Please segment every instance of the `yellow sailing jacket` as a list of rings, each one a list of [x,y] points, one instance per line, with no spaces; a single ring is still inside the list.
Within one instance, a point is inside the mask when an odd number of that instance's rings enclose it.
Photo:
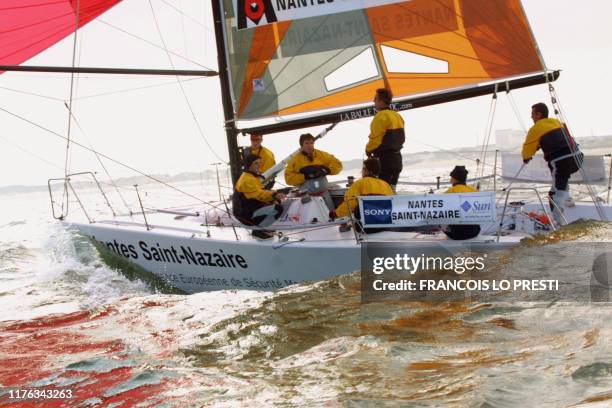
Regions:
[[[471,186],[464,184],[455,184],[455,185],[446,190],[445,193],[464,193],[477,192],[479,191],[475,188]]]
[[[549,161],[557,157],[570,153],[575,147],[575,143],[569,134],[564,132],[564,124],[554,118],[544,118],[539,120],[530,128],[522,148],[522,159],[530,159],[534,156],[538,149],[542,148],[545,160]]]
[[[313,157],[312,161],[306,155],[301,152],[297,154],[289,161],[285,170],[285,181],[287,185],[298,186],[304,183],[305,179],[304,175],[299,172],[303,167],[315,165],[325,166],[329,168],[332,175],[338,174],[342,169],[342,164],[336,157],[329,153],[315,149],[313,153]]]
[[[258,174],[257,176],[250,172],[243,172],[237,182],[235,188],[238,193],[243,193],[246,199],[253,199],[265,203],[271,203],[274,199],[274,191],[270,190],[264,190],[262,183],[262,179]]]
[[[336,208],[335,212],[338,217],[345,217],[349,215],[349,208],[347,208],[347,203],[350,208],[350,212],[354,211],[358,204],[357,197],[371,195],[386,195],[384,196],[395,195],[390,185],[383,180],[372,177],[364,177],[351,185],[349,189],[345,192],[344,201]]]
[[[366,146],[366,153],[375,155],[379,153],[387,152],[399,152],[403,146],[405,140],[404,121],[400,114],[390,109],[384,109],[377,113],[371,123],[370,130],[369,140]]]
[[[245,156],[250,153],[255,155],[261,158],[262,162],[260,169],[260,173],[264,173],[276,164],[275,158],[273,152],[262,145],[260,149],[253,149],[249,147],[245,148]]]

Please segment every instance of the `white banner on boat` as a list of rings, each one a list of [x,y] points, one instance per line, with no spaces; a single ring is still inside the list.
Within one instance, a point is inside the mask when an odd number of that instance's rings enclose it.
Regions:
[[[235,15],[235,26],[239,29],[253,28],[277,22],[288,21],[339,13],[387,5],[396,3],[407,2],[407,0],[233,0],[233,4]]]
[[[606,180],[606,168],[603,156],[584,156],[583,168],[586,180],[583,177],[583,171],[576,172],[570,177],[570,182],[581,182],[585,181],[594,182]],[[551,183],[551,174],[546,162],[541,155],[536,155],[524,168],[516,179],[528,182],[534,182]],[[524,163],[520,154],[506,153],[501,153],[502,165],[502,178],[514,179],[518,171]]]
[[[365,227],[403,227],[429,225],[476,224],[494,222],[496,217],[495,204],[495,194],[491,192],[478,192],[476,193],[437,194],[413,195],[377,196],[359,197],[360,205],[360,213],[362,222]]]

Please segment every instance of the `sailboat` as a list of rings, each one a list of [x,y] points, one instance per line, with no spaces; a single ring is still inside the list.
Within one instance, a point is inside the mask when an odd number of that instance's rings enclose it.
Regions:
[[[338,123],[374,116],[376,112],[371,100],[377,88],[390,88],[395,96],[392,109],[402,111],[553,82],[559,77],[559,72],[547,70],[519,0],[357,0],[353,1],[271,0],[212,0],[219,72],[146,71],[150,73],[178,75],[219,75],[231,175],[234,184],[240,174],[241,159],[237,135],[255,133],[265,134],[322,126],[321,138]],[[200,204],[169,209],[147,209],[120,215],[111,205],[103,188],[97,184],[113,216],[96,220],[89,216],[71,183],[72,174],[54,180],[64,184],[65,197],[72,193],[88,219],[84,223],[66,218],[66,207],[56,213],[57,203],[50,188],[54,216],[68,227],[77,229],[111,252],[150,271],[173,286],[188,292],[229,289],[273,290],[302,281],[314,281],[360,270],[363,245],[378,243],[401,245],[416,256],[439,251],[496,250],[511,247],[542,228],[538,220],[526,217],[520,225],[515,221],[524,211],[498,205],[495,193],[483,192],[450,204],[457,212],[484,208],[480,223],[485,233],[466,241],[451,241],[444,234],[397,230],[368,234],[358,232],[353,218],[336,221],[329,220],[327,207],[320,197],[292,197],[281,219],[267,228],[276,231],[275,239],[263,241],[252,236],[252,227],[237,222],[226,202],[213,203],[201,200]],[[6,43],[15,45],[0,70],[53,71],[49,68],[18,65],[114,6],[119,0],[49,1],[59,17],[47,19],[34,35],[16,38]],[[450,198],[434,195],[396,195],[398,209],[409,201],[428,202]],[[113,72],[109,70],[70,67],[62,72]],[[405,225],[441,224],[438,219],[422,219]],[[368,227],[363,207],[376,196],[361,200],[362,222]],[[548,212],[542,200],[534,204],[534,210]],[[26,6],[10,0],[6,9]],[[39,0],[27,6],[42,12]],[[342,197],[344,185],[336,188],[336,197]],[[582,217],[583,213],[575,213],[568,222]],[[605,216],[612,215],[609,206],[604,207]]]

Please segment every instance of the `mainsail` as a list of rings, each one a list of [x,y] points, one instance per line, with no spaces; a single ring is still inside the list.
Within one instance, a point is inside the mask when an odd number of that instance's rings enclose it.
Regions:
[[[353,0],[349,1],[289,0],[222,0],[226,53],[235,119],[248,126],[249,120],[272,119],[268,131],[282,130],[283,123],[295,118],[370,106],[375,90],[381,87],[391,88],[397,100],[496,81],[544,72],[545,67],[519,0]],[[354,114],[355,118],[374,114],[365,110]]]
[[[19,65],[58,42],[75,31],[75,24],[80,28],[121,1],[122,0],[3,0],[0,4],[0,65]]]

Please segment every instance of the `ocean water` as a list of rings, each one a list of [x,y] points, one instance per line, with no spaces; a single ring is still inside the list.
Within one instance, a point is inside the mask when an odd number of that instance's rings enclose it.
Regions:
[[[356,273],[325,281],[293,286],[277,292],[229,291],[184,295],[150,281],[123,264],[104,262],[90,242],[51,218],[48,194],[44,191],[0,196],[0,387],[0,407],[150,407],[180,407],[203,406],[226,407],[292,406],[333,407],[612,407],[612,307],[611,303],[565,302],[532,303],[520,302],[479,303],[475,302],[392,302],[360,303],[360,275]],[[551,238],[536,239],[497,256],[494,267],[528,266],[536,256],[553,262],[556,251],[575,251],[574,263],[556,267],[560,279],[592,261],[591,256],[572,249],[580,242],[611,240],[612,228],[604,224],[586,223],[565,230]],[[71,391],[73,399],[16,401],[8,392],[23,388]],[[149,205],[177,202],[181,197],[143,186],[145,202]],[[184,188],[215,198],[216,188],[205,183],[185,183]],[[135,205],[134,193],[129,192],[128,204]]]

